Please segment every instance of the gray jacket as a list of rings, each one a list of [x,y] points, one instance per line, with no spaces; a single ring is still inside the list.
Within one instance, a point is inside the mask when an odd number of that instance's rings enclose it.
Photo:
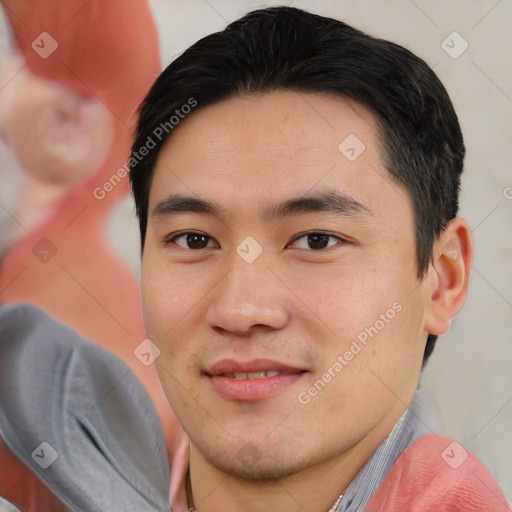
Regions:
[[[56,321],[41,309],[25,302],[0,306],[0,434],[6,446],[50,488],[71,511],[132,512],[170,512],[169,496],[170,476],[165,442],[159,418],[148,394],[130,369],[114,354],[94,343],[83,338],[72,329]],[[0,498],[0,510],[8,510],[6,501]]]

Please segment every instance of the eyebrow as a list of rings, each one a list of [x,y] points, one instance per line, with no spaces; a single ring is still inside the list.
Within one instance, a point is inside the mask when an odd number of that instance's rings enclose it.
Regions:
[[[265,221],[270,221],[287,217],[322,212],[345,216],[373,216],[370,209],[349,195],[334,190],[330,190],[312,195],[291,198],[276,204],[264,206],[260,214]],[[167,217],[181,213],[192,213],[216,217],[220,219],[227,218],[229,212],[222,206],[214,202],[196,197],[177,193],[173,193],[154,207],[152,217]]]

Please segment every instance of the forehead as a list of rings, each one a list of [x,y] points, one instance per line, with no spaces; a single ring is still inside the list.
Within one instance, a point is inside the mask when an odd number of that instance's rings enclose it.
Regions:
[[[264,94],[238,96],[197,110],[180,122],[166,141],[158,157],[150,193],[150,210],[172,192],[213,196],[220,202],[233,202],[233,197],[243,198],[247,201],[269,200],[301,195],[319,188],[334,188],[349,194],[363,204],[382,202],[382,187],[385,180],[390,182],[379,141],[379,130],[375,116],[362,105],[338,96],[282,91]],[[244,209],[241,202],[238,209]]]
[[[322,94],[301,93],[292,91],[276,91],[272,93],[236,96],[201,109],[201,104],[174,129],[164,145],[161,155],[170,151],[174,153],[180,147],[185,150],[193,146],[202,152],[210,150],[217,152],[221,151],[234,153],[241,150],[255,152],[264,147],[268,152],[275,148],[299,151],[319,149],[312,154],[334,149],[333,155],[337,155],[338,145],[350,134],[359,135],[370,150],[374,146],[377,129],[376,117],[363,106],[351,100],[338,96]],[[189,160],[201,154],[196,152],[186,156]],[[265,154],[259,154],[260,159]]]

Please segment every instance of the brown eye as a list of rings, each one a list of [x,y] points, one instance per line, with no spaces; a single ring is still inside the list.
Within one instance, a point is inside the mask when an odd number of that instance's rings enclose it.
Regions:
[[[304,239],[306,243],[302,243],[302,246],[296,247],[300,249],[322,250],[331,247],[337,243],[333,243],[329,244],[329,239],[336,239],[339,243],[344,241],[340,238],[330,234],[318,232],[312,232],[301,236],[294,240],[293,244],[295,244],[300,240]]]
[[[175,244],[184,249],[197,250],[207,248],[208,244],[208,241],[212,240],[211,237],[201,233],[188,232],[177,235],[166,241],[166,244],[177,243]],[[175,242],[178,240],[182,240],[182,243]]]

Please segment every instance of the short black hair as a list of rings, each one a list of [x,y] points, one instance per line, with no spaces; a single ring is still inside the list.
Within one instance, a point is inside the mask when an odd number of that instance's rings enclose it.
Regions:
[[[400,45],[370,36],[340,21],[310,13],[300,9],[282,6],[255,10],[230,24],[222,31],[206,36],[191,46],[160,74],[139,109],[139,119],[130,160],[130,179],[141,233],[141,251],[144,246],[148,214],[149,192],[155,165],[160,150],[175,125],[169,120],[193,99],[198,109],[241,94],[260,94],[282,90],[304,93],[327,93],[354,100],[369,109],[378,121],[386,168],[393,179],[408,190],[413,204],[418,279],[425,277],[432,258],[433,244],[450,220],[457,216],[459,190],[465,150],[462,134],[455,111],[446,90],[431,68],[420,58]],[[133,155],[151,139],[154,147],[144,159],[135,159]],[[423,365],[432,353],[437,337],[429,333],[423,360]]]

